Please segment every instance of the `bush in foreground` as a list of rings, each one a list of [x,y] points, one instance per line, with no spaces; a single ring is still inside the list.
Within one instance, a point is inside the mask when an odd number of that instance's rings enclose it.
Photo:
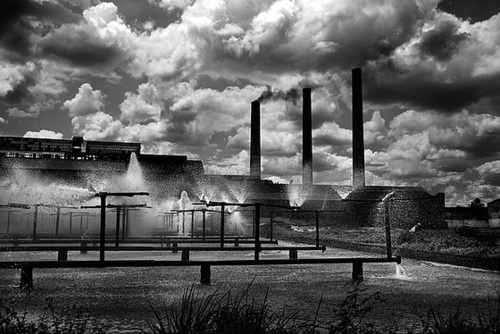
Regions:
[[[307,319],[302,311],[298,311],[288,314],[273,311],[267,301],[267,296],[261,301],[249,296],[249,287],[241,293],[233,294],[231,290],[224,292],[218,290],[211,294],[201,296],[195,293],[193,287],[185,291],[182,300],[179,305],[174,304],[168,305],[164,303],[160,308],[152,306],[156,319],[156,323],[150,324],[150,332],[156,334],[209,334],[213,333],[228,334],[293,334],[297,333],[310,334],[326,333],[331,334],[372,334],[395,333],[418,334],[500,334],[500,294],[495,301],[490,301],[488,312],[480,312],[476,319],[472,319],[461,314],[459,310],[451,314],[444,313],[434,308],[423,314],[416,314],[420,319],[420,323],[415,323],[412,329],[402,330],[393,325],[389,326],[383,321],[376,321],[370,316],[377,306],[385,302],[378,292],[366,295],[366,289],[361,288],[357,285],[353,285],[344,300],[334,307],[330,320],[326,322],[319,322],[317,316],[321,306],[321,300],[318,304],[315,319]]]
[[[53,298],[47,298],[44,308],[40,315],[35,320],[29,313],[27,309],[30,302],[29,297],[23,307],[21,312],[18,312],[14,302],[6,303],[0,300],[0,333],[5,334],[71,334],[75,333],[84,334],[100,334],[105,332],[80,308],[74,305],[69,306],[59,310],[54,306]]]
[[[500,334],[500,294],[494,299],[490,300],[486,311],[480,311],[476,317],[472,318],[462,314],[459,309],[452,313],[445,313],[432,307],[426,312],[411,315],[415,322],[411,329],[400,329],[396,323],[389,327],[384,320],[378,320],[373,314],[380,304],[385,303],[379,292],[369,294],[358,285],[353,285],[344,300],[334,306],[329,320],[324,322],[318,321],[318,313],[322,305],[321,299],[316,307],[316,316],[312,319],[307,318],[302,310],[289,313],[274,311],[268,302],[267,294],[260,300],[249,295],[250,285],[244,291],[235,293],[230,289],[226,291],[218,290],[209,294],[200,294],[195,291],[195,286],[186,289],[180,302],[169,304],[163,303],[160,307],[151,305],[156,320],[143,332],[154,334],[230,334],[346,334],[380,334],[384,333],[429,334]],[[85,334],[104,333],[102,327],[98,325],[98,320],[91,318],[80,307],[70,306],[58,311],[49,297],[40,316],[33,321],[27,311],[28,300],[21,312],[16,311],[14,303],[3,303],[0,299],[0,333],[13,334],[57,334],[76,333]]]

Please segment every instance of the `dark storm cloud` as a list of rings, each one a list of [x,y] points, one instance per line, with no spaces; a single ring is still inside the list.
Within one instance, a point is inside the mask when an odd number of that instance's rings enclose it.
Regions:
[[[10,106],[21,103],[30,102],[32,99],[32,94],[28,89],[36,84],[37,75],[37,71],[29,71],[22,74],[23,78],[18,83],[13,86],[11,90],[7,91],[5,95],[0,97],[0,102],[4,103]]]
[[[42,42],[42,49],[45,54],[57,56],[75,65],[80,66],[108,65],[119,59],[122,52],[116,46],[110,46],[91,40],[89,36],[83,31],[75,31],[70,35],[59,36],[59,34],[55,34]]]
[[[474,166],[474,165],[475,164],[468,160],[461,158],[444,158],[446,159],[441,159],[435,162],[434,167],[438,170],[444,172],[456,172],[461,173]]]
[[[316,146],[331,146],[335,147],[344,146],[348,146],[352,144],[352,140],[340,137],[324,135],[316,135],[313,139],[313,145]]]
[[[464,33],[458,33],[458,26],[454,23],[450,21],[441,22],[441,23],[433,29],[424,34],[420,43],[419,48],[423,55],[432,57],[439,61],[445,61],[450,59],[458,50],[461,44],[468,39],[468,34]]]
[[[364,86],[364,96],[366,100],[378,103],[391,104],[400,103],[409,107],[427,109],[445,112],[454,112],[459,111],[464,108],[485,98],[497,98],[500,93],[500,73],[496,73],[484,75],[480,75],[476,77],[460,79],[454,82],[446,82],[437,78],[432,74],[415,71],[411,74],[389,78],[379,79],[375,79],[376,75],[366,82]]]
[[[57,4],[46,2],[41,3],[28,0],[2,0],[0,3],[0,46],[11,52],[10,60],[15,60],[16,56],[26,57],[30,55],[32,43],[30,37],[34,34],[42,35],[52,28],[51,24],[58,25],[64,23],[77,22],[82,18],[69,10]],[[33,23],[38,20],[44,23],[35,26]]]

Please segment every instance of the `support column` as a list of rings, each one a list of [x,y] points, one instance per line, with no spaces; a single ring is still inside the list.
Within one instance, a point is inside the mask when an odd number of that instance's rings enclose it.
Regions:
[[[206,235],[206,210],[204,209],[202,209],[202,240],[205,241]]]
[[[223,248],[224,246],[224,238],[225,220],[225,207],[224,203],[222,204],[221,205],[221,213],[220,232],[220,247]]]
[[[191,221],[191,238],[194,238],[194,212],[196,211],[192,210],[191,211],[191,216],[192,214]]]
[[[201,267],[201,274],[200,283],[204,285],[210,285],[211,283],[211,269],[209,264],[202,264]]]
[[[115,247],[119,248],[120,223],[120,219],[121,207],[117,206],[116,209],[116,216],[115,235]]]
[[[21,269],[21,276],[20,289],[23,290],[29,290],[33,288],[33,268],[30,266],[23,266]]]
[[[37,227],[38,209],[38,205],[35,205],[34,219],[33,224],[33,231],[32,240],[35,241],[37,240]]]
[[[259,260],[259,255],[261,246],[260,243],[260,214],[261,204],[256,202],[255,207],[255,251],[254,256],[255,260]]]
[[[361,282],[364,279],[363,274],[363,263],[360,261],[354,261],[353,264],[352,280],[355,281]]]
[[[320,245],[319,236],[319,211],[317,210],[315,210],[315,216],[316,238],[316,247],[320,248],[319,247]]]
[[[58,237],[59,233],[60,217],[60,208],[58,207],[56,211],[56,221],[55,236]]]
[[[100,235],[100,261],[103,262],[105,261],[105,242],[106,220],[106,194],[100,194],[101,204]]]
[[[392,258],[392,245],[391,234],[390,219],[389,200],[384,203],[384,217],[386,233],[386,252],[387,258]]]

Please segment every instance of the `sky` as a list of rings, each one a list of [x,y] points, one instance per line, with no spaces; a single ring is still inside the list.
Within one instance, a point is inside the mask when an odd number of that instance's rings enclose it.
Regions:
[[[207,174],[249,174],[250,102],[265,96],[262,105],[262,177],[280,183],[301,183],[302,119],[301,88],[312,87],[313,109],[313,166],[315,184],[350,185],[352,179],[351,68],[363,68],[365,157],[367,185],[402,186],[420,186],[432,194],[444,191],[447,206],[466,205],[478,197],[485,203],[500,197],[500,1],[494,0],[211,0],[1,0],[0,5],[0,135],[57,138],[83,137],[88,140],[142,142],[142,153],[183,155],[202,161]]]

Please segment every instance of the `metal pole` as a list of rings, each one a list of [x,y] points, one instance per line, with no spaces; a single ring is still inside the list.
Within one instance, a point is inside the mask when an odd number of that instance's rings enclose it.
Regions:
[[[120,215],[121,207],[117,206],[116,209],[116,219],[115,236],[115,247],[119,247],[119,243],[120,227]]]
[[[73,212],[70,212],[69,215],[70,215],[69,224],[69,232],[71,236],[72,233],[72,220]]]
[[[105,257],[105,240],[106,220],[106,194],[99,194],[101,201],[101,213],[100,234],[100,261],[104,263]]]
[[[260,244],[260,212],[261,204],[256,202],[255,207],[255,261],[259,260]]]
[[[204,209],[202,209],[203,216],[202,218],[202,222],[203,226],[202,227],[203,230],[202,235],[203,241],[205,241],[206,233],[206,210]]]
[[[315,210],[316,226],[316,247],[319,247],[319,211],[317,210]]]
[[[55,234],[57,238],[59,234],[60,217],[60,208],[58,207],[56,211],[56,227]]]
[[[122,219],[122,243],[125,239],[126,227],[125,223],[126,225],[126,209],[124,206],[122,216],[123,216]]]
[[[34,219],[33,226],[33,235],[32,237],[33,241],[36,241],[37,237],[37,223],[38,209],[38,205],[35,205]]]
[[[224,246],[224,228],[225,220],[224,222],[225,216],[225,205],[223,202],[221,205],[221,215],[220,232],[220,247],[223,248]]]
[[[389,205],[389,201],[386,201],[384,208],[384,215],[386,234],[386,244],[387,258],[391,258],[392,256],[392,244],[391,237],[390,218]]]
[[[273,213],[275,212],[271,211],[270,216],[270,241],[273,241]]]
[[[191,210],[192,219],[191,220],[191,238],[195,237],[194,236],[194,210]]]
[[[9,211],[7,212],[8,216],[7,223],[7,227],[6,234],[9,234],[10,226],[11,219],[11,215],[12,211]]]

